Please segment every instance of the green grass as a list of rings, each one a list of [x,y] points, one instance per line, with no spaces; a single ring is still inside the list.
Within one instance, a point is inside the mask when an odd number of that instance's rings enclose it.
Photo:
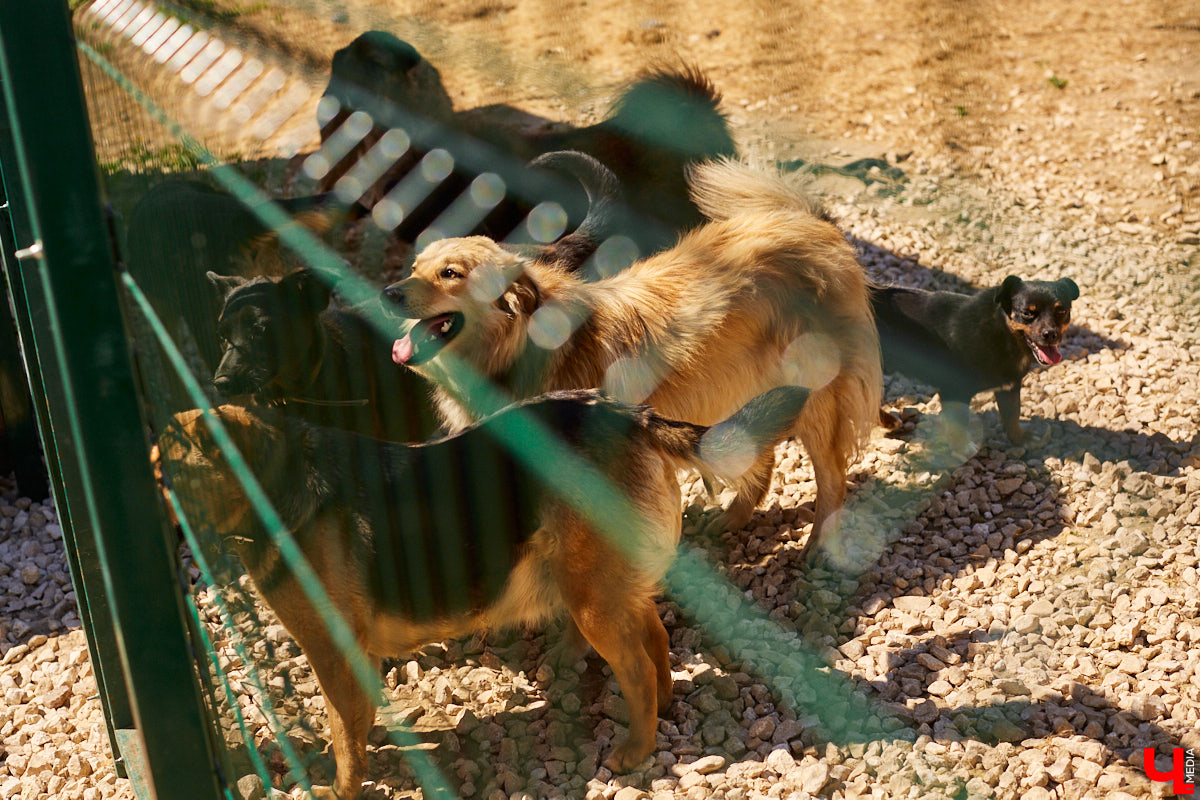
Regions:
[[[963,105],[955,105],[954,109],[956,116],[961,117],[967,116],[969,112],[967,110]]]
[[[226,5],[220,4],[214,0],[177,0],[180,5],[216,21],[226,22],[267,9],[270,5],[266,2],[256,2],[243,5],[239,4]]]
[[[1057,89],[1062,90],[1068,85],[1069,80],[1060,78],[1056,75],[1052,75],[1046,80]]]
[[[108,175],[124,170],[132,172],[142,172],[149,168],[169,172],[191,171],[196,169],[200,162],[192,152],[181,144],[170,144],[154,150],[140,143],[134,143],[128,152],[117,158],[99,162],[100,168]]]

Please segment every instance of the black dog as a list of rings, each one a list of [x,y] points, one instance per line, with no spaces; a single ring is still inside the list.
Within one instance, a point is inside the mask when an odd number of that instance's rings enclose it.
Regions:
[[[872,289],[872,301],[881,344],[885,371],[900,373],[936,387],[952,420],[957,420],[965,431],[967,405],[976,393],[993,389],[1003,429],[1012,443],[1020,444],[1025,437],[1019,425],[1021,380],[1036,363],[1047,367],[1063,360],[1058,348],[1070,320],[1071,302],[1079,297],[1078,285],[1068,277],[1055,281],[1025,281],[1011,275],[999,286],[982,290],[974,295],[893,287]],[[894,428],[896,421],[881,411],[883,427]]]
[[[388,344],[375,336],[367,320],[355,312],[330,307],[331,291],[317,275],[303,269],[277,279],[263,277],[249,279],[207,272],[208,278],[225,297],[216,328],[224,351],[213,376],[213,386],[223,397],[252,396],[259,405],[287,406],[290,412],[314,424],[338,428],[391,441],[404,442],[424,440],[435,427],[428,384],[415,373],[392,363]]]
[[[157,184],[140,199],[130,213],[124,251],[125,264],[168,327],[177,345],[197,362],[192,365],[199,375],[209,375],[220,357],[215,322],[220,303],[203,275],[213,267],[243,275],[280,274],[262,271],[262,262],[271,260],[268,250],[277,249],[270,231],[246,204],[226,193],[198,181],[170,179]],[[326,212],[332,197],[324,195],[276,201],[284,211],[304,221]]]

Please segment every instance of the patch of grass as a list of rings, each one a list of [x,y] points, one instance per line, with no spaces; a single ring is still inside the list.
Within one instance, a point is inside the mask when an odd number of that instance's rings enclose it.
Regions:
[[[1068,85],[1069,80],[1060,78],[1056,75],[1052,75],[1046,80],[1057,89],[1062,90]]]
[[[178,0],[180,5],[216,21],[226,22],[267,9],[270,4],[266,2],[258,2],[246,4],[231,4],[219,3],[215,0]]]
[[[966,117],[969,113],[966,108],[962,105],[955,105],[954,107],[955,115],[959,117]]]
[[[170,172],[193,171],[201,164],[196,156],[181,144],[170,144],[157,149],[150,148],[140,143],[134,143],[127,153],[115,159],[100,162],[99,166],[108,175],[124,170],[132,172],[144,172],[149,168]]]

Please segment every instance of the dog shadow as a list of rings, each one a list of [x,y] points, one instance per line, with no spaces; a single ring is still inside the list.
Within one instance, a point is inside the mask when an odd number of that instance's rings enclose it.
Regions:
[[[1151,720],[1161,709],[1153,709],[1140,715],[1120,708],[1111,697],[1075,680],[1058,690],[1047,686],[1049,679],[1031,686],[1021,679],[1012,662],[1018,658],[1024,668],[1032,661],[1054,656],[1053,645],[1043,643],[1025,652],[1011,652],[1006,660],[1000,652],[989,669],[994,687],[987,691],[994,702],[952,706],[938,711],[935,719],[918,723],[912,710],[901,707],[899,713],[913,721],[917,734],[939,737],[938,724],[953,719],[955,730],[947,739],[972,739],[991,745],[1034,738],[1079,736],[1099,743],[1107,752],[1136,769],[1142,768],[1144,748],[1150,747],[1167,754],[1181,745],[1180,738]],[[1010,632],[997,636],[979,630],[960,632],[949,637],[935,636],[925,638],[906,649],[889,654],[886,677],[871,684],[882,698],[927,694],[928,685],[917,691],[901,684],[922,678],[904,676],[905,665],[919,664],[916,657],[951,654],[951,661],[965,661],[976,653],[1003,649],[1006,640],[1018,636]]]

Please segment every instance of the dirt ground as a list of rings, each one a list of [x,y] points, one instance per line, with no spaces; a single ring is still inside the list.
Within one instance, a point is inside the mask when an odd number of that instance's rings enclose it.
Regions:
[[[855,180],[831,179],[820,185],[855,240],[873,277],[927,285],[990,284],[1010,272],[1071,274],[1083,288],[1064,364],[1032,380],[1023,416],[1033,433],[1030,448],[1009,448],[994,435],[944,483],[904,460],[921,442],[883,438],[856,468],[850,496],[863,496],[902,473],[943,495],[883,515],[904,537],[858,578],[807,572],[789,560],[811,517],[811,478],[796,446],[781,453],[780,477],[757,528],[699,545],[720,571],[770,614],[801,633],[921,733],[915,746],[827,746],[726,648],[704,644],[676,605],[664,602],[681,700],[660,733],[670,744],[652,767],[625,782],[596,772],[591,723],[604,741],[620,708],[611,691],[584,712],[583,753],[570,762],[548,732],[579,713],[536,666],[541,638],[485,648],[477,641],[435,647],[392,673],[388,686],[420,728],[442,736],[440,754],[464,795],[488,797],[688,798],[719,797],[1162,797],[1167,790],[1144,779],[1136,747],[1198,746],[1200,731],[1197,595],[1197,389],[1200,379],[1200,6],[1186,2],[1121,2],[892,0],[773,2],[586,0],[447,0],[440,2],[182,0],[181,6],[226,41],[261,54],[310,87],[292,123],[264,144],[179,86],[151,81],[151,94],[193,130],[211,133],[227,156],[278,158],[316,147],[315,103],[333,52],[363,30],[383,27],[412,42],[439,70],[459,110],[504,103],[551,120],[584,124],[602,117],[615,90],[645,66],[682,60],[701,67],[720,90],[740,149],[759,160],[885,158],[910,179],[900,202]],[[101,160],[128,166],[130,132],[159,156],[173,141],[92,72],[88,82]],[[106,766],[102,735],[89,731],[85,774],[38,785],[11,765],[0,786],[29,796],[81,796],[89,780],[105,797],[131,795]],[[372,761],[382,797],[413,797],[412,776],[386,774],[402,758],[380,747]],[[887,400],[908,420],[939,411],[936,399],[891,382]],[[972,711],[1003,701],[1029,704],[1022,720],[984,720]],[[553,772],[507,768],[531,755]],[[444,706],[448,693],[457,717],[419,710]],[[975,405],[995,428],[994,407],[985,399]],[[482,685],[496,702],[465,700]],[[529,710],[549,700],[548,724]],[[1005,634],[995,646],[970,631]],[[311,697],[300,706],[322,726]],[[40,763],[26,752],[7,764]]]

